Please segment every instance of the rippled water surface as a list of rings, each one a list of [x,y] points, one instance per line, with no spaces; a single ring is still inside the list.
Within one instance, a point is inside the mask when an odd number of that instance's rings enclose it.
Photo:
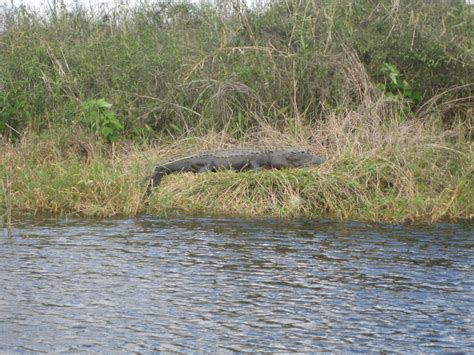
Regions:
[[[0,350],[25,352],[166,351],[293,351],[308,352],[321,350],[370,351],[474,352],[474,225],[449,224],[415,227],[310,221],[288,221],[202,218],[140,218],[125,220],[101,221],[79,220],[46,221],[17,226],[12,239],[0,233]]]

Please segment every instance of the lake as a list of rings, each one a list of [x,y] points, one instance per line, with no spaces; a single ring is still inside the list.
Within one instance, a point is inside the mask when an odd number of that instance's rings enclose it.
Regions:
[[[235,351],[288,352],[338,351],[359,352],[474,352],[474,224],[440,224],[413,226],[308,220],[250,219],[176,216],[167,218],[147,217],[118,220],[64,219],[34,221],[26,220],[16,225],[13,238],[0,233],[0,352],[231,352]]]

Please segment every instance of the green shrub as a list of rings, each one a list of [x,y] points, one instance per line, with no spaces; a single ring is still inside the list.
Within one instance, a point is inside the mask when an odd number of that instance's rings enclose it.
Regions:
[[[91,128],[94,133],[99,137],[111,142],[116,142],[120,139],[120,134],[123,128],[122,124],[111,109],[113,105],[102,99],[95,100],[89,100],[80,105],[82,121]]]
[[[408,106],[406,108],[410,109],[410,106],[414,106],[420,103],[422,98],[422,90],[418,87],[411,84],[405,79],[403,77],[399,71],[396,66],[388,63],[384,63],[381,69],[382,73],[383,73],[388,77],[385,83],[380,83],[376,86],[388,96],[393,96],[398,97],[404,100]]]

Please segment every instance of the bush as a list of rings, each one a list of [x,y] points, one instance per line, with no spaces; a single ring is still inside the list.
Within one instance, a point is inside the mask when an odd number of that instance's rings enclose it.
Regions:
[[[121,123],[117,118],[115,114],[112,110],[112,105],[103,99],[99,99],[97,100],[89,100],[80,105],[82,121],[94,132],[97,137],[102,138],[109,142],[117,142],[121,131],[123,127]]]
[[[367,95],[374,95],[375,84],[385,85],[383,90],[411,100],[410,106],[415,112],[432,101],[442,110],[444,101],[462,109],[456,115],[467,115],[472,87],[472,13],[464,1],[377,1],[276,1],[263,8],[249,9],[242,6],[224,14],[218,6],[201,6],[190,4],[164,4],[142,5],[130,11],[118,7],[108,10],[89,11],[79,6],[71,10],[60,8],[43,17],[24,7],[4,11],[5,30],[0,33],[0,73],[2,93],[2,123],[10,122],[20,129],[27,127],[36,130],[70,123],[71,107],[95,97],[105,97],[114,107],[114,119],[123,123],[124,129],[114,128],[111,136],[154,131],[170,135],[225,130],[237,136],[263,124],[296,131],[299,124],[316,122],[343,108],[358,109],[365,104]]]

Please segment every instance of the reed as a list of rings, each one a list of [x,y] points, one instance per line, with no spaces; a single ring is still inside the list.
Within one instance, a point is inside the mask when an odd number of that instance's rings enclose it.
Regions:
[[[12,182],[10,177],[11,175],[11,168],[5,171],[4,179],[1,180],[1,190],[2,194],[0,196],[3,197],[4,203],[3,202],[4,208],[4,212],[1,217],[2,217],[2,229],[5,224],[7,231],[7,235],[10,239],[13,235],[12,210],[13,193]],[[0,207],[0,212],[2,209]]]

